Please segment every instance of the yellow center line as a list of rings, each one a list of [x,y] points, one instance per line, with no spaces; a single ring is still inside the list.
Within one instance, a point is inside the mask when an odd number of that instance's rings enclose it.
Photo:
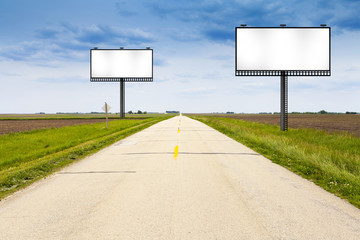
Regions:
[[[178,156],[178,148],[179,150],[178,142],[179,142],[177,138],[177,145],[175,146],[173,160],[176,160]],[[179,134],[180,132],[181,120],[181,116],[180,114],[179,125],[177,133]]]
[[[174,151],[173,161],[174,160],[176,160],[178,156],[178,147],[179,149],[178,145],[176,145]]]

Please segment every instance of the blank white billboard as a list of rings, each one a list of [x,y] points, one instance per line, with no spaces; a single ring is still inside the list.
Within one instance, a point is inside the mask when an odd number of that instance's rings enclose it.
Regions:
[[[268,71],[279,70],[288,71],[321,70],[330,71],[330,28],[327,27],[315,28],[246,28],[236,28],[236,70],[263,71]]]
[[[91,78],[153,78],[153,53],[152,49],[140,50],[142,49],[92,49],[91,51],[90,72]]]

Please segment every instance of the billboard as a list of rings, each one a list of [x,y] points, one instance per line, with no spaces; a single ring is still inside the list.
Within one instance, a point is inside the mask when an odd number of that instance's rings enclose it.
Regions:
[[[331,67],[330,52],[330,27],[301,27],[297,28],[285,27],[276,27],[272,28],[258,27],[237,27],[236,32],[235,61],[236,75],[252,75],[256,76],[263,75],[280,75],[281,71],[285,71],[291,75],[303,75],[307,76],[320,75],[329,76]]]
[[[90,77],[91,81],[118,81],[122,80],[127,81],[152,81],[153,75],[153,49],[90,49]]]

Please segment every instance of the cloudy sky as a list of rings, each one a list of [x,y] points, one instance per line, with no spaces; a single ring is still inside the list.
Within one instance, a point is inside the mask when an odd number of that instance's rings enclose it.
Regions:
[[[243,23],[255,27],[276,27],[283,22],[289,27],[318,27],[323,22],[332,28],[332,77],[289,77],[289,111],[318,111],[323,109],[336,112],[355,111],[360,112],[360,0],[298,0],[276,1],[254,0],[210,0],[206,1],[186,0],[133,0],[129,1],[105,0],[0,0],[0,113],[71,112],[81,112],[100,111],[105,101],[112,107],[111,112],[120,111],[119,83],[100,83],[90,82],[89,69],[89,50],[94,47],[103,48],[143,48],[150,47],[154,49],[154,83],[126,83],[126,110],[145,110],[151,112],[162,112],[168,110],[178,110],[182,112],[222,112],[229,111],[250,113],[280,111],[280,77],[235,77],[235,28]]]

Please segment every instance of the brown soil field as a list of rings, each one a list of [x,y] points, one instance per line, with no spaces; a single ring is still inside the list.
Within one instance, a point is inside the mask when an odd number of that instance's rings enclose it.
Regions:
[[[324,130],[331,133],[336,132],[346,131],[360,138],[360,115],[350,114],[328,115],[330,114],[288,114],[288,128],[310,128]],[[232,115],[228,114],[218,115],[217,116],[227,117],[231,118],[270,124],[280,126],[280,114],[236,114]]]
[[[53,128],[51,127],[57,128],[65,126],[69,126],[83,124],[88,124],[92,123],[103,122],[105,123],[105,119],[68,119],[56,120],[58,119],[50,120],[44,120],[38,119],[36,120],[0,120],[0,135],[4,134],[13,133],[38,129],[45,128]]]

